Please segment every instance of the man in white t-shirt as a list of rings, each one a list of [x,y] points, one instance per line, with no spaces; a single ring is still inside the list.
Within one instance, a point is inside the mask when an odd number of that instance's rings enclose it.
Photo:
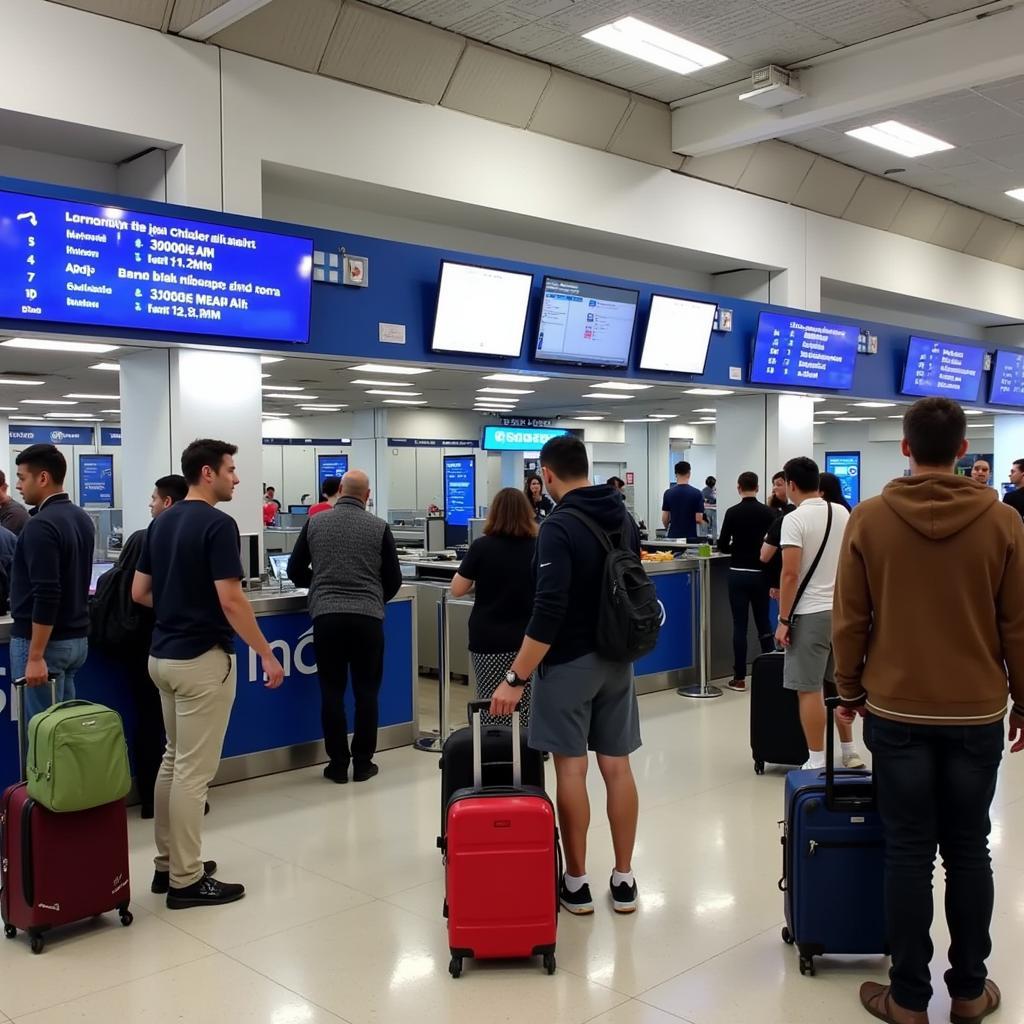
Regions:
[[[820,473],[817,464],[808,457],[789,460],[784,468],[790,500],[798,507],[782,521],[781,543],[783,563],[779,604],[779,623],[775,638],[785,648],[784,687],[798,693],[801,721],[810,755],[806,768],[824,768],[826,715],[823,694],[824,681],[833,682],[832,635],[832,608],[838,561],[849,513],[843,506],[826,502],[819,494]],[[839,723],[843,767],[863,768],[865,764],[854,747],[851,725]],[[820,551],[822,556],[815,567],[814,562]]]

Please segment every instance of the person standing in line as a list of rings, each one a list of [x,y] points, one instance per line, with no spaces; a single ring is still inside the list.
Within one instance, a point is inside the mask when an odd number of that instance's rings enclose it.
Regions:
[[[780,516],[785,515],[792,511],[795,507],[789,499],[785,474],[782,470],[772,476],[772,493],[767,504],[771,508],[778,512]]]
[[[705,486],[701,492],[705,510],[705,520],[707,536],[714,539],[717,525],[717,479],[713,476],[708,476],[705,481]]]
[[[780,594],[781,574],[782,570],[781,541],[782,519],[797,507],[788,500],[788,491],[784,472],[779,471],[772,477],[772,493],[767,506],[776,513],[776,518],[767,531],[761,550],[760,558],[769,587],[770,600],[778,601]]]
[[[506,681],[532,614],[535,587],[533,566],[538,529],[529,503],[522,492],[514,488],[506,488],[499,491],[490,505],[482,536],[473,542],[451,584],[451,594],[458,599],[475,590],[475,601],[469,620],[469,649],[476,681],[477,699],[490,700],[500,683]],[[520,707],[523,725],[529,725],[531,683],[523,686]],[[511,719],[494,723],[511,725]]]
[[[24,506],[14,500],[9,492],[9,487],[5,472],[0,469],[0,525],[16,535],[20,533],[29,518],[29,512]]]
[[[311,517],[334,508],[340,498],[341,478],[333,476],[329,476],[324,479],[322,486],[322,497],[320,502],[311,506],[306,514]]]
[[[665,491],[663,499],[662,523],[667,529],[667,537],[671,539],[684,539],[692,543],[698,540],[698,526],[704,522],[705,505],[701,492],[690,484],[691,466],[689,462],[681,461],[675,465],[676,483]]]
[[[275,487],[271,485],[266,487],[265,492],[265,502],[275,504],[280,513],[282,506],[280,500],[276,498],[276,491]]]
[[[835,474],[823,471],[820,475],[819,494],[824,500],[834,505],[840,506],[848,512],[852,511],[852,507],[846,499],[842,491],[841,483]]]
[[[93,522],[87,513],[73,504],[63,486],[67,468],[63,454],[52,444],[34,444],[20,453],[17,458],[17,488],[28,505],[35,507],[18,537],[11,568],[10,605],[13,622],[10,645],[11,678],[26,678],[27,686],[23,692],[27,719],[50,706],[49,675],[54,676],[57,702],[75,699],[75,675],[85,662],[88,651],[88,603],[95,538]]]
[[[147,530],[132,587],[133,601],[154,610],[155,618],[148,671],[160,692],[167,741],[154,792],[156,856],[152,892],[166,895],[169,910],[225,904],[244,897],[244,885],[215,880],[216,862],[201,860],[203,819],[208,789],[218,768],[236,687],[235,633],[260,656],[268,689],[275,689],[283,683],[284,671],[258,625],[251,604],[243,590],[239,531],[234,520],[215,506],[231,500],[238,481],[234,459],[238,446],[216,439],[198,439],[185,448],[180,463],[189,488],[186,497],[158,515]]]
[[[1024,524],[998,502],[995,492],[957,475],[954,466],[967,450],[966,417],[958,404],[942,397],[918,401],[905,415],[902,451],[910,460],[911,476],[889,482],[882,494],[857,506],[849,522],[840,556],[833,629],[837,685],[846,721],[863,714],[885,837],[885,895],[888,939],[892,957],[889,986],[868,982],[860,988],[861,1004],[876,1018],[896,1024],[927,1024],[931,982],[934,859],[938,848],[945,867],[945,912],[951,938],[945,983],[952,1000],[951,1019],[959,1024],[978,1023],[999,1008],[1002,993],[986,972],[995,895],[989,849],[990,811],[1003,752],[1008,696],[1012,700],[1008,731],[1013,753],[1024,749]],[[949,587],[950,573],[967,564],[973,568]],[[856,896],[857,879],[835,881]]]
[[[136,713],[133,741],[133,763],[142,819],[154,818],[154,793],[156,780],[166,744],[160,692],[149,674],[149,661],[154,622],[152,609],[132,603],[133,616],[130,622],[119,624],[116,642],[104,640],[103,622],[105,614],[116,614],[121,607],[130,607],[116,598],[122,593],[130,600],[133,581],[148,530],[140,529],[132,534],[124,544],[116,566],[100,577],[93,605],[94,613],[91,643],[124,667]],[[183,476],[173,474],[158,478],[148,505],[153,520],[186,497],[189,487]]]
[[[727,510],[723,520],[719,543],[720,552],[731,555],[730,570],[728,579],[730,604],[733,618],[733,640],[734,660],[733,677],[728,686],[739,692],[746,692],[748,620],[752,611],[762,653],[768,653],[775,648],[769,613],[769,586],[760,562],[760,549],[766,532],[776,518],[776,514],[758,500],[759,481],[756,473],[744,472],[738,477],[737,488],[741,501]]]
[[[354,782],[364,782],[378,774],[379,768],[372,760],[377,748],[378,696],[382,680],[385,639],[383,626],[386,605],[398,592],[403,581],[394,538],[387,523],[366,510],[370,497],[370,481],[364,470],[352,469],[341,478],[341,497],[331,511],[306,520],[289,560],[288,576],[298,587],[309,587],[309,604],[321,692],[324,738],[329,761],[322,774],[335,783],[346,784],[351,762]],[[350,672],[355,705],[354,737],[350,751],[344,699]]]
[[[781,544],[783,564],[776,640],[785,650],[783,687],[798,693],[800,717],[810,755],[805,769],[824,768],[826,716],[823,693],[825,683],[833,684],[832,625],[834,588],[840,549],[849,514],[843,506],[830,504],[820,497],[820,475],[817,464],[807,457],[789,459],[784,468],[790,498],[797,508],[782,520]],[[854,744],[851,724],[838,722],[844,768],[859,769],[866,767]]]
[[[544,492],[544,485],[541,477],[534,473],[530,473],[525,480],[524,491],[534,515],[536,524],[540,524],[550,515],[554,508],[554,504]]]
[[[0,615],[5,615],[8,609],[10,588],[10,574],[17,542],[17,537],[12,531],[0,526]]]
[[[1012,464],[1010,472],[1010,481],[1015,490],[1004,495],[1003,502],[1011,506],[1024,518],[1024,459],[1018,459]]]
[[[607,485],[590,486],[587,450],[578,437],[562,436],[549,440],[541,451],[540,462],[546,486],[558,504],[538,535],[536,559],[537,581],[532,615],[513,665],[491,699],[491,715],[511,715],[528,680],[540,669],[533,689],[529,741],[530,748],[551,752],[555,765],[559,822],[567,868],[560,884],[560,904],[574,914],[590,914],[594,910],[586,868],[590,805],[587,790],[588,750],[594,750],[605,784],[615,863],[609,884],[613,911],[631,914],[637,907],[638,891],[632,869],[638,814],[638,793],[628,757],[642,745],[632,664],[613,662],[598,656],[597,622],[604,584],[605,549],[586,523],[573,515],[573,509],[592,519],[595,525],[639,554],[639,532],[617,492]]]
[[[977,482],[985,486],[990,486],[991,470],[989,462],[983,459],[979,459],[974,462],[971,472],[971,477]]]

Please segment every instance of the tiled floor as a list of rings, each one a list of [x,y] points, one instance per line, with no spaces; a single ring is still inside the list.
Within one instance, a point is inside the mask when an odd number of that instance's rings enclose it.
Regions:
[[[691,702],[666,692],[641,698],[646,745],[634,761],[643,803],[635,867],[641,889],[641,910],[631,918],[616,918],[602,901],[592,919],[560,918],[557,975],[548,978],[536,964],[469,964],[459,982],[448,978],[440,858],[434,844],[439,816],[437,757],[404,749],[380,755],[381,775],[367,785],[333,786],[314,768],[217,789],[207,824],[205,854],[219,860],[222,878],[248,884],[246,900],[222,909],[170,912],[148,890],[152,838],[147,824],[132,818],[135,925],[124,931],[113,916],[54,935],[43,956],[31,956],[24,940],[0,943],[0,1020],[28,1024],[171,1024],[322,1024],[345,1021],[355,1024],[488,1024],[492,1022],[627,1024],[822,1024],[867,1021],[855,998],[860,980],[885,977],[881,958],[830,961],[812,979],[799,976],[795,954],[779,940],[782,915],[779,879],[782,773],[755,778],[747,750],[747,697],[728,692],[717,702]],[[1024,1022],[1024,981],[1016,961],[1024,915],[1024,756],[1005,766],[994,816],[998,895],[992,968],[1006,995],[1003,1022]],[[610,866],[610,837],[601,813],[600,782],[595,778],[591,868],[597,893]],[[948,1000],[936,997],[933,1021],[948,1019]],[[946,939],[937,926],[936,948],[943,951]],[[941,964],[936,963],[937,990],[941,992]]]

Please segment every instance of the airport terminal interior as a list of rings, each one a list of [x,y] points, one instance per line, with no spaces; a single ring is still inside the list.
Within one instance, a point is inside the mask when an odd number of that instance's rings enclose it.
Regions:
[[[233,442],[239,483],[223,509],[237,524],[244,591],[285,676],[280,689],[266,689],[259,657],[236,639],[236,695],[202,830],[202,854],[247,889],[243,901],[176,912],[150,890],[155,838],[136,779],[127,798],[131,927],[108,912],[33,935],[9,914],[16,823],[2,817],[5,942],[0,943],[0,1023],[498,1024],[846,1024],[867,1018],[857,988],[888,979],[888,950],[814,957],[813,971],[789,941],[783,859],[787,773],[752,745],[751,688],[735,690],[729,556],[717,543],[741,473],[756,472],[762,502],[786,461],[805,455],[834,477],[853,510],[912,472],[902,447],[904,414],[920,397],[954,398],[967,414],[962,477],[984,462],[998,500],[1024,484],[1024,309],[1024,1],[953,0],[2,0],[0,10],[0,472],[0,524],[25,449],[52,443],[67,460],[66,490],[96,532],[89,594],[151,518],[151,492],[198,436]],[[590,758],[588,860],[594,915],[558,914],[556,961],[470,958],[453,971],[442,849],[441,750],[477,693],[468,629],[475,598],[449,589],[499,490],[528,486],[546,441],[565,435],[584,443],[592,485],[617,480],[662,617],[657,642],[632,663],[643,744],[631,759],[641,802],[635,855],[636,913],[615,914],[605,885],[615,863],[601,775]],[[288,579],[288,561],[328,480],[359,469],[370,478],[368,510],[391,526],[402,585],[385,610],[375,778],[340,786],[329,781],[308,592]],[[989,836],[997,890],[989,971],[1003,989],[998,1021],[1024,1022],[1024,982],[1017,963],[1024,918],[1024,756],[1005,753]],[[117,710],[131,748],[139,723],[130,670],[95,644],[76,680],[77,697]],[[22,778],[11,616],[0,614],[0,793]],[[662,506],[682,461],[705,498],[706,517],[692,537],[673,535]],[[936,869],[932,1021],[949,1019],[941,860]],[[864,879],[836,876],[829,895],[842,908],[881,898]],[[949,562],[949,588],[973,567]],[[556,797],[554,762],[545,762],[545,789]],[[748,662],[762,652],[749,625]],[[870,767],[859,718],[854,741]]]

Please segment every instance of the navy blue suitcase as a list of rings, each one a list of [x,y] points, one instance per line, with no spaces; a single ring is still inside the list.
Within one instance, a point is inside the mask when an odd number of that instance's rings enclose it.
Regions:
[[[888,955],[884,906],[884,840],[871,773],[864,771],[835,771],[833,764],[834,753],[833,724],[836,699],[829,700],[825,770],[796,770],[787,775],[783,829],[783,875],[779,885],[785,896],[785,927],[782,940],[799,948],[801,974],[814,976],[814,957],[828,954]]]

